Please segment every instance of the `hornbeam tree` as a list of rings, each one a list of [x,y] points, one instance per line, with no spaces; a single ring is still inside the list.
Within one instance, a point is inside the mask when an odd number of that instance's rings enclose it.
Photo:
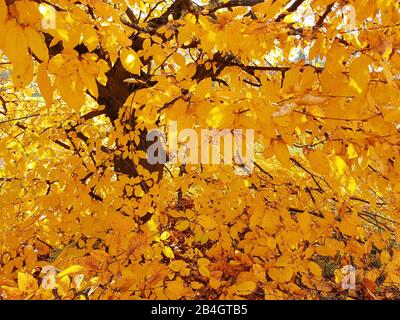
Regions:
[[[160,0],[0,0],[0,299],[391,299],[400,297],[400,31],[400,5],[396,0],[228,0],[220,1]],[[175,121],[179,129],[214,129],[228,137],[237,129],[254,129],[253,171],[222,156],[219,164],[175,162],[171,138],[158,142],[168,162],[154,164],[148,160],[149,132],[156,128],[169,133],[169,122]],[[178,139],[179,148],[187,145],[187,139]]]

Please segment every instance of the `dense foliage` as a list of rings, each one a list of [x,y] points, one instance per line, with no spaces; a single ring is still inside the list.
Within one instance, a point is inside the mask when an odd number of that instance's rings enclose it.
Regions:
[[[0,0],[0,299],[245,299],[398,298],[400,279],[400,149],[400,81],[400,15],[398,0],[228,0],[224,1],[92,0]],[[146,134],[156,127],[167,131],[169,121],[177,121],[179,128],[254,129],[256,141],[254,170],[249,176],[236,175],[236,165],[150,164],[146,161]],[[356,290],[342,289],[342,267],[348,265],[356,267]],[[353,7],[356,19],[346,17]]]

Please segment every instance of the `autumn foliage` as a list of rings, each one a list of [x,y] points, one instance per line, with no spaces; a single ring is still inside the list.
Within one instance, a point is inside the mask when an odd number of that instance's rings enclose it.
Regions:
[[[0,299],[392,299],[400,297],[400,7],[396,0],[227,0],[223,1],[91,0],[0,0]],[[238,165],[176,164],[148,164],[146,133],[155,128],[166,129],[169,121],[177,121],[179,128],[255,129],[255,169],[248,176],[235,174]],[[349,264],[356,268],[356,289],[348,290],[342,287],[342,268]],[[355,19],[347,19],[348,9],[354,8]]]

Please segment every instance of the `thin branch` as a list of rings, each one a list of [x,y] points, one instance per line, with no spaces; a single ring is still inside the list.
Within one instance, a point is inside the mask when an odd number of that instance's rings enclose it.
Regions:
[[[221,1],[216,3],[210,4],[203,7],[204,12],[213,13],[218,10],[227,8],[231,8],[241,6],[245,6],[249,7],[264,2],[264,0],[230,0],[232,1],[225,2]]]
[[[265,170],[258,164],[254,161],[253,160],[254,165],[263,173],[270,177],[272,179],[274,179],[272,175]]]
[[[329,4],[326,9],[324,13],[320,16],[314,28],[315,29],[321,28],[324,22],[324,21],[331,11],[333,7],[335,4],[335,2]]]
[[[163,0],[162,0],[158,2],[149,10],[149,12],[145,18],[144,21],[145,22],[149,19],[154,10],[162,3],[165,1]]]
[[[295,110],[292,112],[294,112],[315,118],[316,118],[324,120],[333,120],[350,122],[357,121],[362,122],[366,122],[372,119],[383,115],[380,113],[378,113],[369,117],[365,118],[344,118],[328,117],[315,115],[307,112]]]
[[[298,8],[305,0],[295,0],[290,7],[288,7],[285,13],[281,13],[276,19],[275,21],[277,22],[281,22],[285,17],[291,13],[295,12]]]
[[[11,122],[16,121],[22,120],[34,117],[40,116],[40,114],[31,114],[33,115],[28,115],[23,117],[11,119],[0,121],[0,125],[3,124]]]

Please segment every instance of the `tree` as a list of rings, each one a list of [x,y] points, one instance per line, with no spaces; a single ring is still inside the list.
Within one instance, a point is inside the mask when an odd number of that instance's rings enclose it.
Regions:
[[[390,298],[398,297],[400,180],[399,125],[400,14],[398,1],[266,0],[191,1],[93,0],[70,1],[0,0],[1,97],[0,120],[0,202],[2,221],[0,228],[0,297],[6,299],[118,299],[222,299],[321,298],[325,297]],[[145,157],[151,142],[145,136],[155,128],[167,130],[169,121],[176,121],[179,129],[229,129],[255,129],[254,171],[245,176],[236,175],[237,165],[150,163]],[[356,290],[347,291],[341,285],[344,265],[356,267]],[[168,159],[174,158],[168,142],[163,147]],[[346,18],[349,8],[356,8],[354,17]]]

